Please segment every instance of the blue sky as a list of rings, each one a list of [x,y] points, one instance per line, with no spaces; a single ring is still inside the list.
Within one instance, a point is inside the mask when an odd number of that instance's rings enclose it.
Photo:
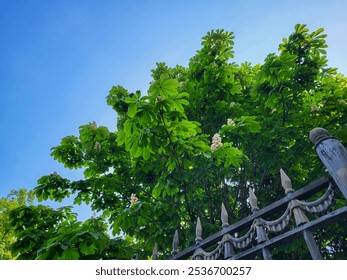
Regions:
[[[164,61],[170,66],[181,65],[186,66],[189,60],[200,47],[201,39],[210,29],[222,28],[235,33],[235,61],[239,63],[248,61],[254,64],[263,62],[266,55],[277,50],[282,38],[288,37],[296,23],[306,23],[311,31],[323,27],[328,35],[328,63],[347,75],[347,32],[347,1],[340,0],[320,1],[296,1],[217,0],[137,1],[105,1],[78,1],[0,0],[0,107],[1,140],[0,145],[0,197],[7,195],[11,190],[23,187],[30,189],[35,187],[37,179],[54,171],[70,179],[78,179],[82,176],[80,171],[66,170],[50,156],[50,148],[57,145],[64,136],[78,134],[78,126],[94,121],[115,131],[116,114],[106,104],[105,99],[112,85],[122,85],[130,91],[146,91],[151,80],[150,74],[156,62]],[[90,213],[83,208],[78,208],[82,218],[86,218]]]

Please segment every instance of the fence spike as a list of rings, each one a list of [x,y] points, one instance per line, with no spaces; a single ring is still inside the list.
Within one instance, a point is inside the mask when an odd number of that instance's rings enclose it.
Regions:
[[[202,228],[200,219],[198,216],[196,227],[196,236],[195,240],[197,244],[198,243],[203,240],[202,237]]]
[[[281,182],[283,189],[284,187],[285,193],[286,195],[293,192],[295,191],[292,189],[292,183],[290,179],[287,175],[283,170],[284,169],[280,169]]]
[[[301,208],[301,202],[298,200],[292,200],[289,205],[291,210],[294,214],[294,218],[297,226],[299,226],[308,222],[310,222],[309,221],[305,214]]]
[[[256,195],[255,195],[253,190],[250,187],[249,189],[249,201],[251,208],[252,212],[259,211],[258,202]]]
[[[176,255],[178,252],[179,241],[178,234],[178,230],[176,230],[174,236],[172,245],[173,247],[172,255]]]
[[[152,260],[156,260],[158,255],[158,246],[157,242],[155,242],[152,255]]]
[[[228,214],[226,209],[224,203],[222,203],[221,210],[221,215],[222,227],[226,227],[229,226],[228,219]]]
[[[297,226],[299,226],[308,222],[309,222],[308,218],[307,217],[301,209],[300,207],[296,207],[293,209],[294,217],[295,221]]]

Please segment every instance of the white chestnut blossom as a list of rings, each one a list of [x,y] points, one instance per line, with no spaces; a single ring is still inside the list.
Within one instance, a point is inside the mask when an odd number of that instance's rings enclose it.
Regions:
[[[91,124],[92,127],[95,128],[97,127],[97,125],[95,121],[94,120]]]
[[[94,150],[99,151],[101,150],[101,146],[100,142],[96,141],[94,146]]]
[[[222,142],[220,135],[217,132],[212,138],[211,151],[213,152],[219,148],[223,145]]]
[[[232,126],[236,125],[235,124],[235,122],[230,118],[228,118],[227,121],[227,125]]]
[[[313,113],[317,111],[319,111],[320,107],[316,105],[313,105],[311,108],[311,112]]]
[[[130,204],[133,205],[139,202],[139,200],[136,195],[137,194],[132,193],[131,196],[130,200]]]
[[[156,98],[158,102],[159,101],[160,102],[164,100],[165,99],[161,96],[159,94]]]

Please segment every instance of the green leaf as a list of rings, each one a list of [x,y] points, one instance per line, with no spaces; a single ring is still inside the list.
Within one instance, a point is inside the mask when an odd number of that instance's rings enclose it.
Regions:
[[[171,79],[162,81],[162,78],[161,81],[160,85],[161,89],[161,95],[164,97],[168,97],[173,96],[177,94],[177,88],[179,85],[179,83],[177,79]]]
[[[158,198],[161,194],[163,187],[162,185],[158,183],[153,189],[152,192],[153,197]]]
[[[150,87],[150,91],[155,98],[156,98],[160,96],[159,102],[161,99],[166,99],[177,95],[177,89],[179,85],[179,83],[177,79],[168,79],[168,75],[161,75],[159,80],[155,81]]]
[[[96,245],[92,243],[92,244],[81,243],[80,246],[80,250],[82,254],[87,255],[91,255],[96,254],[94,253],[98,250],[97,249]]]
[[[260,123],[257,121],[255,116],[242,116],[241,118],[240,116],[239,122],[236,124],[240,127],[244,126],[246,129],[248,131],[252,133],[256,133],[260,131],[261,127]]]
[[[134,133],[138,132],[137,125],[136,121],[133,119],[129,119],[125,121],[124,126],[124,130],[125,134],[130,136],[131,135],[135,134]]]
[[[198,140],[193,142],[194,147],[195,147],[201,151],[201,152],[205,152],[210,151],[210,147],[206,142],[201,140]]]
[[[101,141],[107,139],[110,135],[110,133],[108,129],[106,128],[108,127],[103,126],[99,126],[96,130],[97,140]]]
[[[148,147],[144,147],[146,148],[142,148],[142,151],[143,157],[146,161],[147,160],[150,158],[150,153],[151,155],[150,150],[150,148]]]
[[[131,103],[128,110],[127,115],[131,118],[135,117],[135,116],[137,112],[138,104],[136,103]]]
[[[238,167],[242,161],[241,155],[242,157],[242,152],[238,149],[234,147],[229,147],[223,150],[226,156],[224,164],[224,167],[228,167],[231,165],[235,166],[233,167]]]
[[[73,248],[69,248],[65,250],[64,251],[60,259],[65,260],[78,260],[80,256],[77,249]]]

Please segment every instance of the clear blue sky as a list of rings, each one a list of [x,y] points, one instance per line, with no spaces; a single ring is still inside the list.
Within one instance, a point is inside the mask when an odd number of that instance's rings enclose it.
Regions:
[[[311,31],[324,26],[327,35],[329,64],[339,69],[343,74],[347,75],[347,16],[347,0],[274,1],[221,0],[131,1],[96,1],[87,0],[79,1],[0,0],[0,125],[1,129],[0,152],[0,197],[7,195],[11,189],[23,187],[30,189],[35,187],[38,178],[56,171],[61,175],[71,179],[79,179],[82,173],[66,170],[50,156],[50,148],[57,145],[64,136],[77,134],[80,125],[95,121],[113,131],[115,127],[116,115],[106,104],[105,98],[113,85],[121,85],[131,91],[140,90],[145,92],[151,79],[150,72],[156,62],[165,61],[170,66],[181,65],[186,66],[189,60],[200,47],[201,38],[210,30],[220,28],[235,32],[235,61],[239,63],[248,61],[254,64],[263,62],[266,55],[277,50],[282,38],[288,36],[296,23],[306,23]],[[85,218],[89,213],[82,208],[80,217]]]

